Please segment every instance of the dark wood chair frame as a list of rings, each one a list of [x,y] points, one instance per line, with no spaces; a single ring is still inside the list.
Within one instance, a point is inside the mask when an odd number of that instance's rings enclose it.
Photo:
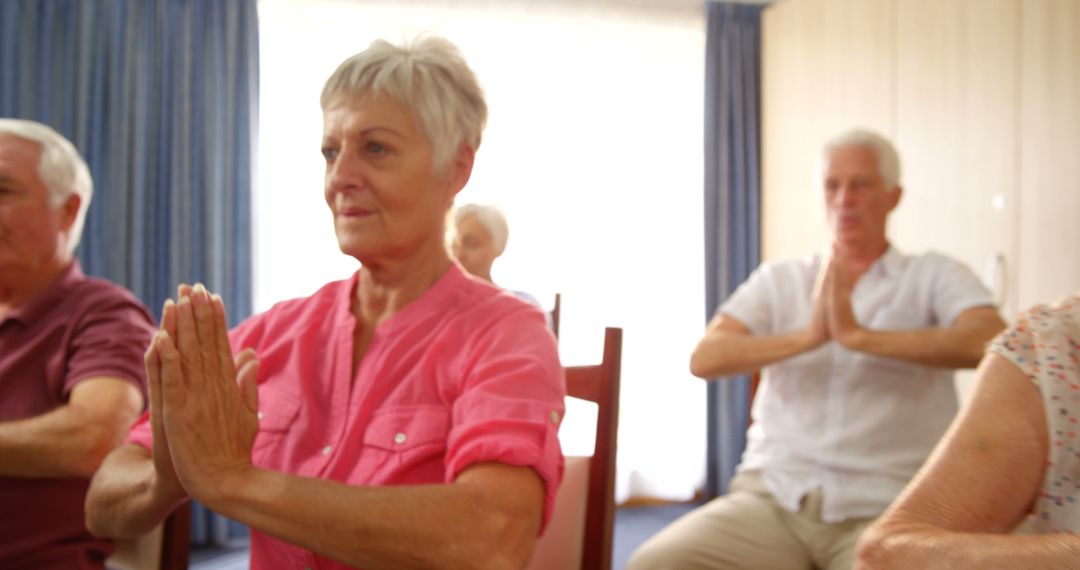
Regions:
[[[614,500],[621,365],[622,330],[618,328],[606,328],[602,362],[598,365],[565,367],[568,395],[596,403],[598,407],[596,435],[593,455],[589,467],[585,530],[581,568],[591,570],[611,570],[613,527],[615,504]]]

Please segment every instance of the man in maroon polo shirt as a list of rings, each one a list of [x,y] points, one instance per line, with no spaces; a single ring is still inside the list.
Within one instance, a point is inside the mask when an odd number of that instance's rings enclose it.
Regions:
[[[89,480],[106,454],[121,442],[146,401],[142,355],[155,329],[151,315],[129,292],[114,284],[84,276],[73,256],[91,198],[92,184],[87,166],[71,143],[46,126],[27,121],[0,118],[0,568],[67,569],[101,568],[112,549],[110,542],[92,537],[85,528],[83,503]]]

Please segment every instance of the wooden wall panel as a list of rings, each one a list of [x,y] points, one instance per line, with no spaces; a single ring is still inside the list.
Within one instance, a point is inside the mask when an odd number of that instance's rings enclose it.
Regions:
[[[825,224],[820,177],[821,146],[830,136],[853,126],[866,126],[891,136],[893,127],[895,42],[893,20],[894,0],[788,0],[772,5],[763,16],[763,121],[762,154],[763,165],[762,234],[763,259],[799,256],[828,246],[828,234]]]
[[[1020,60],[1021,64],[1020,157],[1020,210],[1019,257],[1014,269],[1019,277],[1019,307],[1024,308],[1036,303],[1050,302],[1080,288],[1080,2],[1073,0],[1023,0]]]
[[[998,268],[995,291],[1007,315],[1015,311],[1016,274],[1009,270],[1016,255],[1016,220],[1018,213],[1018,91],[1019,0],[905,0],[897,4],[897,81],[896,142],[903,165],[904,198],[891,220],[890,235],[896,245],[907,252],[939,251],[964,261],[982,277],[1000,255],[1006,266]]]

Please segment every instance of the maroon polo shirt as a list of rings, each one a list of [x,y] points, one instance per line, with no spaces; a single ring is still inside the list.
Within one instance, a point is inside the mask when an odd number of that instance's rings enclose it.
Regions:
[[[128,380],[146,396],[143,354],[154,331],[154,321],[145,308],[130,292],[110,282],[86,277],[75,261],[56,282],[0,319],[0,423],[39,416],[65,404],[74,386],[84,380],[105,376]],[[93,538],[84,527],[84,501],[89,481],[84,479],[32,479],[0,477],[0,570],[103,568],[103,559],[114,549],[109,541]]]

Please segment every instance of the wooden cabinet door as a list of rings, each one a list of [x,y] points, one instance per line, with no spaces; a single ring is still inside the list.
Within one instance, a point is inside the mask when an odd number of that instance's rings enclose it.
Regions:
[[[823,142],[843,130],[858,126],[875,129],[887,136],[892,136],[894,99],[893,91],[895,50],[893,12],[895,0],[791,0],[775,3],[763,15],[762,52],[762,250],[763,259],[799,256],[827,248],[829,241],[824,212],[820,168]]]
[[[959,259],[990,282],[1006,316],[1016,310],[1016,223],[1018,212],[1018,104],[1019,0],[904,0],[897,3],[896,130],[894,141],[901,155],[903,196],[891,219],[890,236],[901,250],[914,253],[932,249]]]
[[[1080,3],[1075,0],[1023,0],[1020,58],[1021,77],[1020,88],[1020,211],[1019,260],[1014,269],[1019,277],[1018,301],[1021,309],[1037,303],[1050,302],[1080,288]]]

